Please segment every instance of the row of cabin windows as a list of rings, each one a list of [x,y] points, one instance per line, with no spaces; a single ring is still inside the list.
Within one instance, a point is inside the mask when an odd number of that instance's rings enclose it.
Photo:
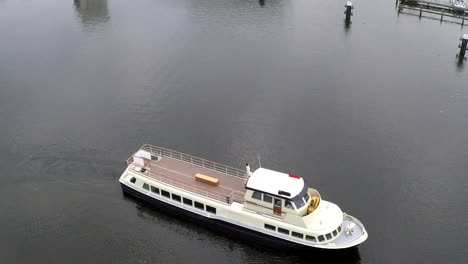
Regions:
[[[291,202],[290,200],[284,200],[284,207],[290,209],[298,209],[302,207],[307,203],[310,198],[309,194],[305,193],[304,197],[300,197]],[[254,191],[251,198],[256,199],[271,204],[273,201],[273,197],[269,195],[256,191]],[[293,207],[292,202],[294,202],[296,208]],[[281,203],[281,200],[277,199],[278,202]],[[281,204],[277,204],[275,205],[281,206]]]
[[[205,210],[205,205],[202,203],[195,201],[191,201],[193,200],[174,194],[170,195],[172,194],[170,192],[163,190],[153,186],[151,186],[146,183],[143,184],[143,189],[159,195],[159,194],[165,197],[173,200],[178,202],[182,202],[187,205],[192,206],[196,208],[201,210]],[[216,214],[216,208],[208,205],[206,205],[206,211],[213,214]],[[133,176],[130,181],[130,182],[135,183],[136,179]]]
[[[341,232],[341,227],[340,225],[337,229],[332,232],[325,235],[321,235],[317,237],[307,235],[306,234],[305,239],[313,242],[318,242],[316,241],[322,242],[326,240],[329,240],[336,236]],[[293,231],[290,233],[290,231],[286,229],[279,227],[276,230],[276,227],[272,225],[264,223],[264,228],[269,230],[276,231],[283,234],[289,235],[291,234],[292,236],[297,238],[304,239],[304,235],[300,233]]]

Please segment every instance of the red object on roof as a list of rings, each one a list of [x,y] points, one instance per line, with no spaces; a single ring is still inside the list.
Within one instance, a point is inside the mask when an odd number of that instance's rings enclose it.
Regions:
[[[302,178],[300,176],[293,174],[289,174],[289,177],[298,179]]]

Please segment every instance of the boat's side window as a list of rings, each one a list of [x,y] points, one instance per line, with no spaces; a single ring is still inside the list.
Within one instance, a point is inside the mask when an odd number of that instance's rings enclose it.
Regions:
[[[149,186],[146,182],[145,184],[144,182],[143,187],[145,190],[149,190]]]
[[[164,190],[161,190],[162,197],[163,196],[169,198],[170,198],[170,193]]]
[[[293,207],[291,201],[287,200],[285,200],[285,208],[293,209]]]
[[[316,242],[316,238],[313,236],[306,235],[306,240],[307,240],[311,241]]]
[[[272,196],[264,194],[263,195],[263,201],[271,204],[273,199]]]
[[[207,205],[206,207],[206,211],[213,214],[216,214],[216,208],[212,207]]]
[[[181,202],[181,196],[174,194],[172,194],[172,199],[176,201]]]
[[[336,236],[337,234],[337,230],[334,230],[333,232],[333,236]]]
[[[135,183],[136,182],[136,178],[134,177],[133,176],[130,180],[131,183]]]
[[[183,198],[183,203],[188,205],[192,206],[192,200],[185,198]]]
[[[281,233],[289,235],[289,230],[278,227],[278,232]]]
[[[266,224],[264,224],[264,227],[267,229],[271,230],[276,231],[276,227],[272,225]]]
[[[262,198],[262,194],[260,192],[254,191],[252,195],[252,198],[259,200],[263,199]]]
[[[158,194],[159,194],[159,189],[153,186],[151,186],[151,192]]]
[[[332,238],[332,237],[331,233],[330,233],[326,234],[327,241],[328,240]]]
[[[305,193],[305,195],[303,197],[306,203],[309,201],[310,197],[308,193]]]
[[[200,203],[196,201],[194,202],[195,208],[197,208],[203,210],[204,210],[204,204]]]
[[[341,232],[341,224],[338,228],[338,232]]]
[[[296,232],[292,231],[292,233],[291,233],[293,237],[294,237],[298,238],[303,239],[303,234]]]
[[[319,242],[321,242],[325,240],[324,236],[322,235],[321,234],[318,238]]]
[[[283,201],[279,199],[275,199],[275,206],[281,206],[282,202]]]

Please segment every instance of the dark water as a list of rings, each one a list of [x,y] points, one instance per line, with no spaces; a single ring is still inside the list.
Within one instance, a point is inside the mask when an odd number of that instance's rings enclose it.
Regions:
[[[397,13],[394,0],[356,1],[352,27],[346,28],[343,22],[344,1],[292,0],[94,0],[58,0],[26,1],[0,0],[0,242],[0,263],[356,263],[467,263],[468,205],[468,68],[456,60],[458,38],[467,30],[456,24]],[[328,199],[363,221],[370,235],[368,240],[355,251],[297,254],[293,252],[274,252],[220,235],[182,220],[167,216],[121,194],[118,178],[124,167],[122,161],[144,143],[157,144],[238,167],[247,161],[255,164],[259,152],[264,167],[302,175]]]

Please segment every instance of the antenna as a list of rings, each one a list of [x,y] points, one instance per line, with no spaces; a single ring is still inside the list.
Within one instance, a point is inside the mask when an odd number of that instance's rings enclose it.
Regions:
[[[261,159],[259,154],[257,154],[258,156],[259,167],[261,168],[262,167],[261,164]]]

